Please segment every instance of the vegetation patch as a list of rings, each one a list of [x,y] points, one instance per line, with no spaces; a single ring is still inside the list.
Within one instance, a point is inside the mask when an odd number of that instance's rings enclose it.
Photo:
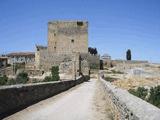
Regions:
[[[8,79],[8,78],[5,74],[4,76],[0,76],[0,85],[5,85],[7,83]]]
[[[160,84],[159,86],[153,87],[149,90],[150,89],[145,89],[144,87],[140,87],[136,89],[132,89],[128,90],[130,93],[144,100],[145,100],[150,103],[160,108]]]
[[[0,76],[0,85],[9,85],[20,84],[24,84],[28,82],[29,80],[28,74],[24,72],[20,73],[16,76],[16,79],[8,79],[8,77],[6,75],[2,76]]]
[[[18,74],[16,78],[16,83],[20,84],[18,83],[22,84],[21,83],[23,84],[28,82],[29,78],[27,73],[26,72],[22,72]]]
[[[57,66],[53,66],[51,69],[51,76],[46,76],[44,80],[42,81],[45,82],[56,81],[60,80],[59,71],[59,67]]]
[[[139,87],[136,89],[132,89],[128,90],[130,93],[144,100],[145,100],[148,93],[148,89],[146,89],[143,87]]]
[[[13,85],[17,84],[16,79],[8,79],[7,83],[5,84],[8,85]]]
[[[108,77],[104,77],[105,80],[109,82],[113,82],[118,79],[112,77],[106,76]]]
[[[114,70],[112,70],[110,71],[114,74],[125,74],[123,72]]]
[[[153,86],[150,90],[150,96],[148,100],[148,102],[149,102],[154,105],[160,108],[160,85],[158,86],[153,88]]]
[[[46,82],[48,82],[53,81],[51,76],[46,76],[43,81]]]

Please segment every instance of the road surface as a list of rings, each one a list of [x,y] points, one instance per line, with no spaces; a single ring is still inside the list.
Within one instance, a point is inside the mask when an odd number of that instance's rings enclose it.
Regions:
[[[97,80],[93,79],[91,80],[83,83],[67,91],[47,99],[40,102],[31,106],[4,119],[5,120],[111,120],[112,117],[110,109],[107,105],[106,100],[105,100],[100,87]]]

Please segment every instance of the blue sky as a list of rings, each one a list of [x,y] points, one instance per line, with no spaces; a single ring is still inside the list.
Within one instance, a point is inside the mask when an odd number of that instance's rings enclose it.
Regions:
[[[77,19],[89,21],[89,46],[96,47],[100,54],[109,53],[113,59],[125,59],[125,52],[129,47],[132,51],[133,59],[144,60],[148,60],[152,62],[160,62],[160,0],[0,0],[0,53],[5,53],[19,51],[35,51],[35,44],[40,44],[47,45],[47,22],[51,20],[77,20]]]

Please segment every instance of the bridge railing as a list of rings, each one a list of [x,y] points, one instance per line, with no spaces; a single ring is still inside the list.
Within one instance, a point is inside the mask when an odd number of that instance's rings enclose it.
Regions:
[[[70,88],[87,80],[89,80],[89,77],[87,76],[83,76],[79,77],[75,80],[64,81],[52,82],[38,83],[18,85],[4,86],[0,88],[0,119],[1,119],[7,116],[23,109],[28,106],[38,102],[49,97],[51,97]]]
[[[145,101],[131,94],[126,90],[121,89],[113,85],[109,82],[106,81],[100,77],[100,80],[105,89],[106,94],[108,94],[109,98],[116,107],[120,115],[120,119],[123,120],[160,120],[160,109]]]

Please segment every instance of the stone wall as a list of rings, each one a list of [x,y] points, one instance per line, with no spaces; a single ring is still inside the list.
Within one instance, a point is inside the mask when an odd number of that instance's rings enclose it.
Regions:
[[[113,103],[116,111],[118,110],[119,117],[117,117],[121,120],[159,120],[160,118],[160,109],[135,96],[129,93],[128,91],[118,88],[110,83],[106,81],[101,78],[100,79],[100,80],[105,90],[107,95],[108,95],[112,105]]]
[[[75,73],[78,75],[80,71],[85,75],[88,75],[89,69],[90,69],[92,65],[94,65],[98,66],[99,69],[99,56],[97,55],[91,55],[87,53],[88,54],[83,53],[83,54],[76,53],[72,54],[54,54],[56,53],[49,54],[45,53],[47,54],[44,54],[39,58],[40,60],[38,69],[45,71],[50,71],[51,67],[54,65],[60,66],[60,72],[63,73],[68,70],[69,70],[68,72],[73,74],[73,75],[75,74],[74,71],[77,71],[77,73]]]
[[[83,60],[87,60],[89,65],[89,67],[91,70],[93,66],[96,66],[98,70],[100,66],[100,56],[98,55],[92,55],[88,53],[89,54],[81,54],[82,61]]]
[[[15,112],[20,110],[24,108],[37,102],[47,98],[55,95],[72,87],[83,82],[84,81],[89,79],[89,77],[85,76],[84,77],[80,77],[76,79],[78,80],[74,80],[59,82],[61,81],[55,82],[39,83],[22,85],[4,86],[0,88],[0,119],[11,114],[15,113]]]
[[[36,46],[35,59],[35,63],[36,69],[40,69],[42,67],[40,66],[44,64],[43,60],[44,62],[46,58],[47,60],[48,54],[47,47],[45,46]]]
[[[48,49],[49,53],[67,54],[70,54],[75,52],[80,53],[88,53],[88,22],[84,21],[52,21],[48,23]]]
[[[14,74],[13,71],[13,67],[8,67],[0,69],[0,75],[8,75],[6,76],[10,75],[13,75]]]

